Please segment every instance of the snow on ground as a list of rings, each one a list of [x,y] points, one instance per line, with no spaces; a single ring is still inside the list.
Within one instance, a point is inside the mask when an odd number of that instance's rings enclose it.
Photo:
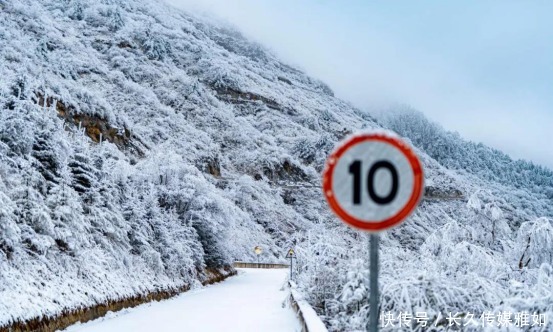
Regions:
[[[120,332],[131,331],[135,332],[148,331],[191,331],[204,332],[219,331],[263,332],[300,331],[301,327],[292,309],[287,305],[283,307],[289,292],[284,288],[287,270],[281,269],[238,269],[239,274],[220,283],[201,289],[188,292],[169,300],[147,304],[131,309],[124,310],[84,324],[78,324],[70,327],[64,332]]]

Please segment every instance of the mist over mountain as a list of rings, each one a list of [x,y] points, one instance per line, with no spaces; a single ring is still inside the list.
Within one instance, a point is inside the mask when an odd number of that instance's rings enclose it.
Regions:
[[[391,129],[413,142],[425,166],[427,192],[420,208],[405,224],[382,235],[382,312],[424,310],[434,320],[438,313],[499,311],[553,313],[553,203],[553,172],[525,161],[514,161],[499,151],[466,141],[410,110],[397,110],[378,120],[335,97],[329,86],[284,63],[228,25],[190,14],[153,0],[0,0],[0,269],[0,326],[148,293],[197,285],[213,273],[229,268],[234,260],[254,260],[253,247],[263,246],[263,260],[281,262],[290,247],[296,247],[298,285],[332,331],[362,330],[367,317],[366,237],[344,226],[329,210],[319,190],[325,158],[339,140],[358,130]]]

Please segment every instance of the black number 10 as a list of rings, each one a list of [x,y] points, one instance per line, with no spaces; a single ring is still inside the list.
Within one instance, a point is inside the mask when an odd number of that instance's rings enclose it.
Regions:
[[[368,173],[367,183],[367,187],[370,198],[376,203],[380,205],[388,204],[394,200],[397,195],[398,187],[398,174],[394,165],[387,161],[377,161],[370,169]],[[376,173],[381,168],[385,168],[391,173],[392,181],[392,187],[387,196],[381,197],[375,192],[374,185],[374,177]],[[362,176],[361,178],[362,161],[356,160],[349,166],[349,173],[353,175],[353,204],[357,205],[361,205],[361,188],[362,184],[361,182]]]

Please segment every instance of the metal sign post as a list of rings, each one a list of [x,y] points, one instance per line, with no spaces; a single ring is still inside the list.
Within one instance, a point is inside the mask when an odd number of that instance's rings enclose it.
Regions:
[[[370,234],[370,281],[369,285],[370,287],[370,296],[369,303],[370,307],[369,324],[369,331],[378,331],[379,305],[378,303],[379,299],[378,274],[379,274],[379,234]]]
[[[262,252],[262,248],[260,246],[256,246],[254,249],[254,252],[257,256],[257,268],[260,268],[260,255]]]
[[[368,329],[372,332],[378,331],[379,311],[379,291],[378,282],[379,264],[378,260],[379,240],[378,232],[400,225],[416,208],[424,192],[424,178],[422,164],[411,147],[392,133],[380,132],[352,135],[343,141],[329,156],[323,174],[323,193],[330,207],[343,222],[350,226],[366,232],[370,232],[370,278],[369,282],[370,292],[369,300],[370,310]]]
[[[290,249],[287,254],[286,258],[289,258],[290,260],[290,280],[293,280],[293,259],[295,259],[295,253],[293,249]]]

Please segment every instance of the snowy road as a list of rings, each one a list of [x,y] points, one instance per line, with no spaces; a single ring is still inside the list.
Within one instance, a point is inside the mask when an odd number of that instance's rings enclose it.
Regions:
[[[238,269],[238,276],[232,277],[221,283],[198,290],[191,291],[169,300],[147,304],[135,308],[122,311],[94,321],[69,327],[65,332],[149,332],[153,331],[208,332],[233,331],[240,332],[293,332],[302,330],[292,309],[287,306],[283,309],[283,303],[288,293],[282,289],[285,282],[287,270],[281,269]]]

